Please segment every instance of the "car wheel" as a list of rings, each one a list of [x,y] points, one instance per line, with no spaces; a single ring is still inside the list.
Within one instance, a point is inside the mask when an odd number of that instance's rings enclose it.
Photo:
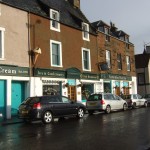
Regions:
[[[91,115],[93,115],[94,111],[92,110],[88,110],[88,113]]]
[[[148,103],[146,101],[144,104],[144,107],[147,107],[148,105]]]
[[[51,112],[50,111],[46,111],[44,114],[42,119],[43,123],[47,124],[52,122],[53,120],[53,116]]]
[[[136,106],[136,102],[135,104],[134,102],[132,108],[134,108],[135,110]]]
[[[123,110],[126,111],[128,107],[127,104],[124,104],[123,106]]]
[[[79,108],[77,113],[77,117],[80,118],[82,118],[84,116],[84,112],[83,108]]]
[[[106,107],[105,113],[109,114],[111,112],[111,108],[108,104]]]

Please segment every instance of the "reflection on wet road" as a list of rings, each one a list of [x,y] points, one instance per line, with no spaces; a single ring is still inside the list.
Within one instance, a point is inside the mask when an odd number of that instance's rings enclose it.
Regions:
[[[11,150],[30,150],[34,149],[41,150],[148,150],[150,147],[150,107],[148,108],[142,108],[133,110],[129,110],[124,112],[114,112],[107,115],[102,113],[98,113],[90,116],[87,113],[83,119],[70,118],[64,119],[59,119],[61,120],[56,119],[54,123],[47,125],[45,125],[40,122],[35,122],[31,124],[18,124],[3,126],[0,127],[0,149]]]

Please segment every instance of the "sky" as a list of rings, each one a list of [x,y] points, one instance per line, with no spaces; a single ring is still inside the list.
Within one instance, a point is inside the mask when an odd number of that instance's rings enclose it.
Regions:
[[[118,29],[118,30],[122,30],[129,35],[130,42],[134,44],[135,55],[136,54],[142,54],[144,49],[144,44],[150,45],[150,0],[80,0],[80,6],[81,10],[90,22],[93,22],[101,20],[105,22],[106,24],[110,25],[110,22],[113,22]]]

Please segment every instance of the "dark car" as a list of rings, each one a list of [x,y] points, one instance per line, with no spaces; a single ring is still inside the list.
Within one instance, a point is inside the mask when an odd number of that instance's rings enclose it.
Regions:
[[[143,98],[147,100],[148,106],[150,106],[150,94],[146,94],[142,96]]]
[[[18,112],[19,118],[24,119],[24,121],[41,120],[44,122],[42,123],[48,123],[52,122],[54,118],[64,117],[73,116],[78,116],[76,117],[81,118],[83,117],[86,110],[86,108],[83,104],[79,102],[75,102],[71,101],[68,97],[52,95],[50,96],[46,96],[30,97],[25,100],[19,107],[19,111]]]

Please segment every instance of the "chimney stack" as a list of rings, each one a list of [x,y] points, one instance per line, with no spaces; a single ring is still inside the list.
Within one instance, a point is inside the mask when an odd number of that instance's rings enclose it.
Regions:
[[[80,0],[68,0],[75,8],[79,8],[80,10]]]

